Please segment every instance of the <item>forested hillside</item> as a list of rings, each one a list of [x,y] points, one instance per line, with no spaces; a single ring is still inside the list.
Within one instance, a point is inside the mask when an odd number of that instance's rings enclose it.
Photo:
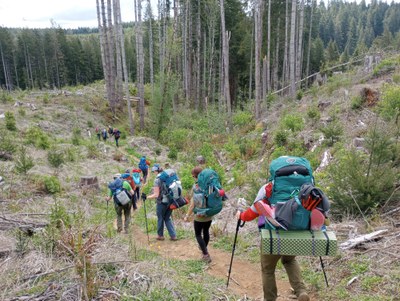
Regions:
[[[307,290],[312,300],[395,301],[400,294],[399,240],[400,190],[400,4],[373,1],[369,4],[344,2],[237,0],[158,0],[157,14],[149,5],[150,1],[135,1],[136,21],[122,25],[118,1],[97,0],[98,28],[69,30],[59,28],[39,29],[0,28],[0,272],[0,299],[9,301],[42,300],[204,300],[262,300],[259,235],[256,222],[248,222],[238,233],[229,288],[226,283],[237,222],[235,213],[250,206],[269,175],[270,161],[284,154],[308,158],[314,173],[316,185],[326,193],[331,204],[329,229],[336,232],[339,247],[337,255],[323,258],[329,284],[327,288],[318,256],[298,256]],[[172,212],[178,240],[157,240],[157,214],[154,200],[139,201],[127,233],[118,232],[113,202],[106,202],[107,186],[115,174],[136,168],[143,154],[152,164],[175,168],[182,183],[183,195],[189,197],[195,180],[191,173],[199,154],[217,172],[228,199],[212,223],[209,250],[213,262],[205,262],[195,240],[192,221],[185,221],[188,205]],[[281,264],[276,273],[280,301],[296,299]],[[113,137],[106,140],[97,137],[95,129],[119,128],[121,135],[118,148]],[[154,178],[152,173],[141,191],[150,195]]]

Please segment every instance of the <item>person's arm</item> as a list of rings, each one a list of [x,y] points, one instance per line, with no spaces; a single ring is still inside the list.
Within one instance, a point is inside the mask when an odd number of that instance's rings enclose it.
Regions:
[[[147,196],[147,199],[157,199],[159,197],[160,193],[160,188],[159,186],[155,186],[153,189],[153,193],[152,194]]]
[[[111,200],[112,196],[112,193],[110,189],[108,189],[108,194],[105,199],[106,199],[107,202]]]
[[[195,206],[193,197],[191,199],[187,213],[184,218],[184,221],[188,221],[188,219],[192,214]]]
[[[266,197],[265,188],[266,185],[263,185],[259,190],[254,202],[248,209],[243,212],[242,212],[238,210],[236,214],[236,218],[241,220],[244,221],[249,221],[253,220],[259,216],[259,215],[255,207],[254,208],[254,203],[258,201],[262,200]]]

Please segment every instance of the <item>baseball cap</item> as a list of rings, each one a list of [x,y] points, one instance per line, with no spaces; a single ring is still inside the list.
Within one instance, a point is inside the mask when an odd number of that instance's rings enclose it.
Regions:
[[[158,164],[154,164],[152,168],[151,169],[152,172],[157,171],[159,171],[160,167],[160,165]]]

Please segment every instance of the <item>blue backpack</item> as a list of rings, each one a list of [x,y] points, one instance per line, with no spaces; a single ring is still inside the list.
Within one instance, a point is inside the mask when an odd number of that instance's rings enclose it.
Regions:
[[[138,167],[143,171],[144,171],[148,169],[148,166],[146,162],[146,157],[142,156],[144,157],[141,157]]]
[[[219,192],[223,192],[219,177],[215,171],[211,169],[203,169],[198,176],[198,183],[199,191],[194,191],[195,196],[194,198],[195,204],[194,213],[200,216],[205,216],[209,217],[218,214],[222,210],[223,204],[222,202],[224,201],[226,197],[224,193]]]
[[[111,191],[113,196],[114,202],[118,204],[119,205],[125,205],[129,202],[131,198],[128,192],[123,187],[123,180],[120,178],[118,178],[108,184],[108,187]]]
[[[141,185],[141,176],[139,172],[137,171],[133,171],[132,173],[132,177],[134,182],[137,187],[140,187]]]
[[[309,229],[310,223],[311,211],[304,208],[300,199],[299,198],[299,193],[303,185],[307,184],[313,186],[314,184],[314,180],[311,166],[308,160],[304,158],[291,156],[281,156],[270,163],[270,174],[269,181],[271,184],[266,184],[266,191],[267,201],[271,205],[275,207],[275,217],[277,221],[282,223],[289,230],[304,230]],[[270,224],[264,220],[264,227],[269,228],[273,228]],[[288,214],[290,218],[290,222],[287,222],[287,218]],[[259,221],[259,225],[263,223],[263,220]]]

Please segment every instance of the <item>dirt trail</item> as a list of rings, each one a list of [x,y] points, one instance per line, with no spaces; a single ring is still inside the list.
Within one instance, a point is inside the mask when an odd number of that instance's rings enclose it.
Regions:
[[[172,241],[167,238],[163,241],[157,241],[154,235],[150,235],[150,244],[148,244],[147,235],[138,227],[134,225],[134,240],[145,248],[158,253],[162,250],[162,257],[183,260],[201,259],[201,252],[194,237],[191,239],[178,239],[178,241]],[[229,290],[242,297],[246,296],[252,300],[263,300],[263,295],[262,291],[260,265],[234,257],[231,273],[231,279],[229,285]],[[209,274],[215,277],[221,278],[226,280],[229,268],[231,253],[226,252],[212,247],[212,240],[208,248],[212,259],[207,270]],[[286,281],[277,281],[279,297],[276,301],[293,300],[294,296],[291,292],[291,285]]]

